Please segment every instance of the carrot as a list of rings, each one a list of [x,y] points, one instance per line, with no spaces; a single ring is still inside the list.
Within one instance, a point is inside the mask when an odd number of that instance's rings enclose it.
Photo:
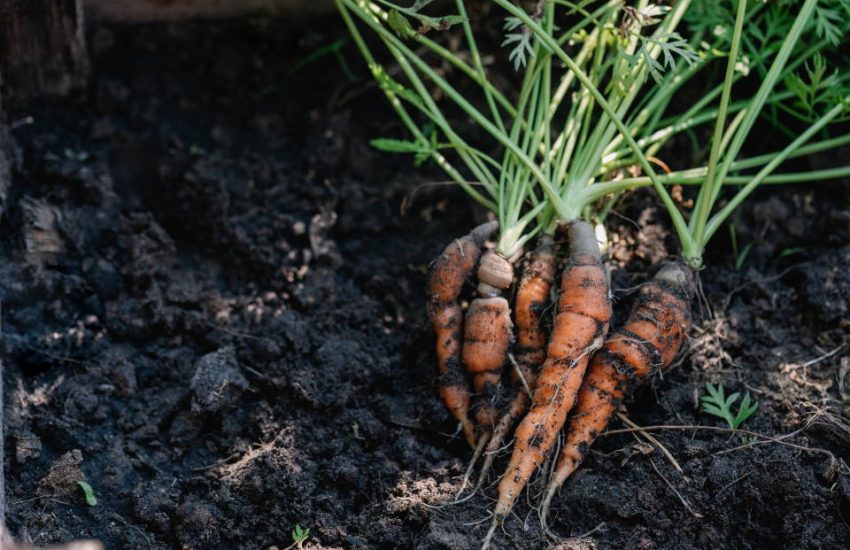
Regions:
[[[694,292],[694,279],[691,269],[680,263],[669,263],[660,270],[651,283],[643,287],[625,325],[607,339],[602,348],[594,354],[581,387],[557,467],[547,487],[541,510],[541,520],[545,528],[547,515],[552,498],[565,481],[577,468],[588,452],[590,446],[599,434],[605,430],[621,401],[635,385],[647,379],[659,370],[669,367],[680,349],[691,322],[690,301]]]
[[[496,529],[509,514],[517,498],[554,443],[578,392],[590,355],[601,346],[607,332],[611,311],[607,275],[600,259],[600,253],[594,232],[590,225],[581,220],[568,223],[569,254],[567,264],[562,274],[558,310],[547,351],[547,356],[538,376],[530,410],[516,429],[514,449],[507,471],[500,482],[493,521],[482,546],[487,547]]]
[[[514,308],[517,325],[517,343],[515,353],[518,369],[513,375],[515,382],[521,383],[523,378],[531,386],[536,377],[538,368],[546,358],[545,349],[547,341],[547,334],[541,322],[543,313],[549,302],[549,296],[555,276],[555,255],[551,236],[544,236],[541,240],[538,248],[531,254],[529,262],[518,285]]]
[[[508,357],[508,351],[513,341],[512,321],[508,302],[498,294],[513,283],[513,268],[510,262],[492,249],[483,255],[477,270],[478,287],[477,291],[480,296],[470,304],[465,319],[465,328],[462,357],[477,395],[474,407],[479,434],[473,455],[462,481],[458,497],[465,488],[476,463],[489,439],[502,402],[501,387],[501,374]]]
[[[466,314],[462,357],[477,396],[474,408],[479,429],[485,434],[489,434],[496,419],[501,401],[501,376],[503,368],[508,359],[508,352],[513,340],[513,328],[509,303],[499,295],[501,291],[508,288],[513,283],[513,268],[510,262],[495,251],[491,250],[482,255],[476,274],[479,283],[477,289],[479,296],[470,305]],[[475,454],[479,456],[485,442],[481,439]]]
[[[545,358],[545,347],[547,335],[542,322],[542,315],[549,302],[549,296],[555,275],[555,254],[552,236],[544,235],[540,240],[538,247],[529,254],[525,268],[518,284],[514,305],[514,316],[516,320],[517,334],[514,350],[515,364],[512,374],[514,394],[493,432],[486,450],[485,460],[479,475],[476,487],[481,485],[489,472],[496,454],[514,423],[527,409],[531,392],[535,385],[538,370]]]
[[[473,388],[477,395],[477,401],[474,407],[478,426],[485,432],[490,433],[496,421],[501,399],[501,375],[513,337],[510,307],[506,299],[500,296],[478,297],[471,304],[465,317],[465,330],[462,353],[463,362],[472,378]]]
[[[452,414],[461,424],[468,443],[474,447],[476,439],[474,425],[469,416],[470,402],[469,384],[461,362],[461,339],[463,315],[458,300],[464,284],[476,265],[480,256],[483,243],[498,227],[497,222],[490,222],[477,227],[467,235],[449,244],[433,265],[428,284],[429,299],[427,309],[436,337],[436,350],[440,380],[439,384],[441,397]]]

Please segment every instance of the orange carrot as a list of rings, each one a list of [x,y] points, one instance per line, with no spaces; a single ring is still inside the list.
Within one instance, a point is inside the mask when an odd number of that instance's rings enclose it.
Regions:
[[[547,335],[541,319],[549,301],[549,296],[555,275],[555,253],[551,236],[546,235],[541,238],[537,249],[529,253],[525,268],[518,284],[514,305],[517,333],[514,355],[516,363],[512,372],[514,395],[495,428],[486,449],[485,459],[476,486],[480,486],[489,472],[496,454],[514,423],[527,409],[530,398],[530,393],[534,388],[538,370],[545,358],[545,347]]]
[[[607,339],[602,348],[594,354],[581,387],[557,467],[548,485],[541,510],[541,520],[545,528],[549,506],[554,495],[566,480],[577,468],[588,452],[590,446],[599,434],[605,430],[621,401],[630,391],[632,387],[670,365],[680,349],[691,321],[689,304],[694,292],[694,279],[690,269],[679,263],[669,263],[661,269],[650,284],[643,287],[625,325]]]
[[[498,296],[476,298],[471,304],[465,318],[465,330],[462,353],[463,362],[472,378],[473,388],[477,395],[477,402],[474,406],[478,425],[483,431],[489,433],[496,421],[501,399],[501,375],[513,337],[509,303],[505,298]]]
[[[515,382],[521,383],[523,377],[530,386],[536,377],[538,369],[545,359],[545,348],[547,341],[547,334],[541,321],[543,313],[549,302],[549,295],[555,276],[555,255],[551,236],[544,236],[540,241],[540,245],[532,254],[518,286],[514,308],[517,325],[517,342],[515,353],[518,369],[513,375]]]
[[[463,316],[458,300],[464,284],[478,261],[483,243],[498,227],[497,222],[491,222],[478,227],[469,234],[449,244],[434,264],[429,279],[428,289],[429,293],[428,312],[436,337],[436,351],[440,376],[440,392],[444,402],[453,415],[461,423],[466,439],[474,448],[476,439],[474,425],[469,417],[470,401],[469,384],[461,362],[461,340]]]
[[[487,547],[496,529],[509,514],[517,498],[554,443],[578,392],[590,355],[601,346],[607,332],[611,311],[607,275],[601,262],[598,245],[592,226],[582,221],[568,223],[569,254],[567,266],[562,274],[558,310],[547,351],[547,356],[538,376],[530,410],[516,429],[514,449],[508,468],[500,483],[493,521],[483,544]]]

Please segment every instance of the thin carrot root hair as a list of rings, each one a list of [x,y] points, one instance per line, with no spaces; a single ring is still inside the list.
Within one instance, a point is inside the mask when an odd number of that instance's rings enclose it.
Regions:
[[[480,488],[485,482],[494,461],[506,437],[517,420],[527,409],[530,398],[523,388],[522,393],[517,393],[511,401],[493,431],[492,435],[484,453],[484,461],[474,488],[476,490]]]
[[[456,492],[454,503],[459,503],[469,499],[476,493],[477,485],[474,489],[466,498],[462,499],[460,497],[467,486],[474,470],[475,465],[482,454],[490,438],[490,434],[485,431],[478,439],[473,455],[461,481],[461,485],[457,493]]]
[[[611,306],[607,274],[601,262],[598,244],[592,226],[581,220],[567,223],[569,250],[567,265],[562,274],[557,314],[548,346],[546,359],[537,378],[530,409],[515,431],[514,449],[506,472],[499,483],[498,496],[491,527],[483,542],[485,547],[489,544],[495,530],[509,514],[516,500],[536,469],[540,466],[556,440],[576,397],[591,354],[603,344],[611,314]]]
[[[486,240],[498,227],[498,222],[490,222],[479,226],[467,235],[450,243],[434,263],[430,274],[428,286],[429,299],[427,309],[436,337],[436,351],[440,380],[439,384],[441,397],[453,416],[460,422],[467,442],[474,448],[476,444],[475,427],[470,417],[470,388],[461,360],[463,316],[458,299],[465,283],[475,267],[481,254],[481,248]]]
[[[668,368],[680,350],[691,322],[690,303],[696,287],[692,270],[680,262],[671,262],[662,267],[651,283],[643,287],[624,326],[609,337],[601,349],[594,354],[580,389],[557,467],[549,481],[540,510],[540,517],[544,530],[548,533],[547,519],[552,499],[568,477],[579,467],[597,436],[605,430],[622,400],[633,388],[660,370]]]

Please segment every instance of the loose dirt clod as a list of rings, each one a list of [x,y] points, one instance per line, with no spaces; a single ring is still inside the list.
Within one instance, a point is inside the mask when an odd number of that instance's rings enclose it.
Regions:
[[[806,299],[822,323],[837,323],[850,324],[850,298],[847,294],[847,289],[850,285],[850,271],[848,267],[850,263],[850,246],[845,246],[816,257],[813,266],[807,266],[800,269],[804,283],[802,288]]]
[[[192,411],[203,413],[214,413],[236,400],[248,386],[247,380],[239,371],[234,347],[229,346],[201,357],[196,364],[194,374],[191,381],[191,387],[193,392],[192,401]]]
[[[18,434],[15,439],[16,441],[16,459],[18,463],[24,463],[30,459],[35,459],[40,456],[42,445],[40,438],[32,434]]]
[[[81,450],[75,449],[60,456],[53,464],[47,474],[38,484],[38,495],[44,497],[54,497],[68,494],[73,492],[79,490],[77,482],[86,480],[86,476],[82,471],[80,467],[83,461],[83,456]]]
[[[23,237],[27,260],[38,266],[55,262],[57,258],[65,249],[64,241],[59,233],[58,226],[60,216],[59,211],[45,202],[26,196],[20,203],[22,214]]]
[[[219,531],[223,526],[222,521],[223,517],[222,513],[214,504],[197,500],[191,500],[178,507],[175,514],[176,526],[175,530],[178,538],[185,547],[208,547],[217,545],[221,543]]]

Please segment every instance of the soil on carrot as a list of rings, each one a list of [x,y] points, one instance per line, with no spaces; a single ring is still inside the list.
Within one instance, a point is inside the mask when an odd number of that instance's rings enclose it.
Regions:
[[[92,28],[93,73],[89,89],[73,98],[27,105],[3,105],[14,145],[5,148],[13,179],[3,206],[1,276],[4,367],[6,494],[10,530],[20,540],[44,543],[96,537],[111,548],[284,548],[296,523],[311,530],[306,548],[475,548],[486,530],[495,488],[452,505],[470,452],[438,397],[433,340],[425,315],[425,280],[429,262],[449,241],[485,218],[459,190],[446,186],[420,188],[406,212],[399,212],[404,197],[440,173],[411,169],[411,159],[382,156],[369,148],[369,138],[402,134],[362,65],[335,18],[294,25],[259,17],[237,22]],[[713,267],[702,273],[703,292],[685,360],[627,403],[628,416],[638,425],[725,425],[698,411],[705,382],[722,382],[728,391],[750,392],[760,408],[742,427],[783,440],[779,442],[703,430],[652,432],[672,460],[639,433],[602,436],[581,468],[553,502],[549,526],[566,539],[556,543],[541,532],[534,507],[544,485],[534,481],[495,541],[497,547],[632,548],[742,547],[839,548],[850,538],[850,478],[844,473],[850,448],[850,275],[850,189],[846,182],[758,195],[735,222],[735,241],[718,237],[708,255]],[[675,249],[666,218],[648,193],[635,193],[608,222],[616,324],[622,322],[648,267]],[[80,481],[89,483],[98,504],[88,503]]]

